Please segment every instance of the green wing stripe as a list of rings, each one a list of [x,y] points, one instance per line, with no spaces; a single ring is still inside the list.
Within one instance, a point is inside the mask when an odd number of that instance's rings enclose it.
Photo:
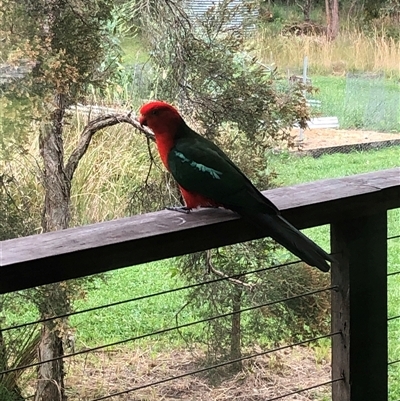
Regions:
[[[222,172],[214,169],[203,164],[195,162],[195,161],[189,159],[182,153],[176,150],[173,150],[174,154],[183,162],[185,162],[189,163],[191,167],[197,168],[198,170],[202,172],[206,172],[210,174],[212,178],[217,179],[219,180],[223,174]]]

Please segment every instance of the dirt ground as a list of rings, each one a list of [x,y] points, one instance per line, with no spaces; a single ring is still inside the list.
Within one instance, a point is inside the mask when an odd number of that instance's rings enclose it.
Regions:
[[[124,401],[176,401],[180,400],[189,401],[265,401],[325,382],[330,381],[330,355],[324,351],[321,355],[310,347],[298,346],[258,357],[244,362],[244,368],[240,373],[227,375],[217,370],[193,375],[187,374],[205,367],[202,362],[204,355],[197,350],[176,350],[155,353],[151,350],[135,349],[93,353],[68,362],[66,384],[69,401],[86,401],[116,393],[121,395],[108,399]],[[284,401],[296,401],[327,400],[330,394],[330,384],[285,397]],[[170,378],[175,378],[153,386],[147,385]],[[256,348],[248,351],[250,354],[264,351]],[[141,386],[145,387],[134,391],[128,390]]]
[[[312,130],[308,129],[303,132],[303,140],[299,142],[299,129],[294,129],[292,132],[292,136],[301,150],[308,150],[332,147],[337,146],[349,145],[394,140],[400,140],[400,133],[384,133],[372,131],[351,130],[333,129],[314,129]]]

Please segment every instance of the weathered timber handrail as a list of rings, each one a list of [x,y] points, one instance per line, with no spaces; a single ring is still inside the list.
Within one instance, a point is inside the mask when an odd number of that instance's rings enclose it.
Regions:
[[[162,211],[59,231],[4,241],[0,243],[0,294],[73,278],[94,274],[118,268],[254,239],[267,235],[246,224],[236,215],[230,211],[219,209],[202,209],[187,215],[169,211]],[[305,228],[330,223],[353,215],[362,216],[400,206],[400,168],[335,179],[331,179],[265,191],[264,194],[280,208],[283,215],[299,228]]]

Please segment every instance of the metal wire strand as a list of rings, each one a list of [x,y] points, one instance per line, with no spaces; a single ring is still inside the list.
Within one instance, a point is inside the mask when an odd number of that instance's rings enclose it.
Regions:
[[[389,321],[393,320],[400,319],[400,315],[396,315],[398,316],[389,317],[387,320]]]
[[[395,235],[393,236],[387,237],[387,240],[392,240],[393,239],[400,238],[400,233],[399,235]]]
[[[123,391],[110,394],[97,398],[90,400],[93,401],[99,401],[122,395],[126,394],[142,389],[154,386],[161,384],[192,375],[200,373],[214,369],[232,364],[245,360],[252,359],[264,355],[286,349],[310,343],[311,342],[326,338],[332,337],[336,335],[340,334],[340,332],[336,332],[324,335],[285,346],[282,346],[277,348],[246,356],[232,360],[213,365],[207,367],[192,371],[184,373],[180,375],[170,377],[157,381],[148,383],[131,388]]]
[[[282,399],[292,395],[300,394],[300,393],[313,389],[325,386],[343,380],[343,377],[340,378],[336,379],[335,379],[322,383],[315,385],[302,389],[288,393],[287,393],[283,395],[272,398],[267,399],[266,401],[274,401]]]
[[[399,359],[392,361],[388,362],[388,364],[389,366],[395,364],[400,363],[400,359]]]
[[[387,277],[396,275],[400,274],[400,271],[395,271],[397,272],[388,273],[387,276],[389,276]]]
[[[119,345],[148,337],[164,334],[176,330],[192,326],[198,324],[203,323],[236,314],[238,312],[234,311],[235,312],[229,312],[192,322],[182,324],[157,331],[121,340],[111,343],[79,351],[43,361],[8,369],[0,372],[0,375],[30,368],[54,361],[71,357],[96,351],[113,346]],[[326,287],[327,288],[320,289],[274,301],[270,301],[265,303],[256,305],[241,309],[241,312],[245,312],[267,306],[269,306],[304,297],[331,290],[336,289],[336,286]]]
[[[98,310],[110,307],[121,305],[126,303],[138,301],[154,297],[184,290],[223,281],[238,277],[240,275],[236,274],[235,275],[224,277],[176,288],[168,290],[161,291],[157,293],[145,295],[104,305],[94,307],[78,311],[67,313],[20,324],[0,329],[1,332],[22,328],[27,326],[41,323],[57,319],[64,318],[84,313]],[[272,266],[247,272],[241,273],[240,276],[243,276],[258,273],[292,265],[299,263],[299,260]]]

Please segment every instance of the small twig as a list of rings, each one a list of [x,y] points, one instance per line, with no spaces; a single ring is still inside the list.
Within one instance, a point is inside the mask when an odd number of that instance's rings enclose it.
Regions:
[[[185,337],[179,326],[179,316],[182,311],[188,306],[190,305],[193,300],[194,299],[195,299],[200,289],[201,288],[196,288],[191,294],[190,299],[187,300],[175,314],[176,329],[179,335],[189,348],[190,348],[190,344],[189,340]]]
[[[250,290],[254,290],[255,284],[252,284],[246,283],[238,279],[232,278],[227,275],[224,273],[216,269],[213,265],[211,260],[212,258],[212,250],[207,250],[206,253],[206,260],[207,266],[209,270],[210,271],[219,276],[225,278],[229,281],[237,285],[238,285],[249,288]]]
[[[144,184],[145,182],[145,186],[148,186],[148,181],[151,173],[152,167],[154,164],[155,166],[155,161],[153,155],[151,151],[150,142],[150,140],[147,136],[146,141],[147,139],[147,146],[150,159],[150,163],[146,178],[145,179]]]
[[[181,338],[186,344],[189,348],[190,345],[188,340],[183,334],[179,327],[179,315],[191,302],[194,296],[194,294],[193,293],[191,299],[186,302],[185,303],[176,313],[175,316],[175,321],[177,329],[176,329],[178,333]]]
[[[0,184],[3,188],[6,194],[10,201],[13,205],[18,211],[19,212],[21,212],[21,210],[15,201],[8,189],[5,183],[4,177],[6,176],[4,174],[0,176]],[[15,179],[12,177],[11,177],[7,180],[7,182],[11,182]]]

